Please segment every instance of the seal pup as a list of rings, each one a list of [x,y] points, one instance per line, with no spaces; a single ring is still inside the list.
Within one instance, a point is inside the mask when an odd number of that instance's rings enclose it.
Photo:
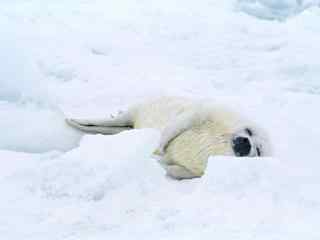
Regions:
[[[208,158],[213,155],[222,155],[244,157],[257,157],[270,155],[271,149],[269,140],[265,132],[254,124],[244,118],[239,114],[229,110],[225,106],[221,106],[202,101],[196,101],[191,99],[179,97],[161,97],[132,106],[127,111],[121,112],[116,116],[112,116],[104,119],[75,119],[71,118],[66,120],[69,125],[82,131],[93,134],[116,134],[123,131],[135,128],[151,128],[158,129],[161,133],[161,137],[158,149],[154,153],[160,157],[160,162],[169,176],[178,179],[186,179],[200,177],[204,174],[207,164]]]

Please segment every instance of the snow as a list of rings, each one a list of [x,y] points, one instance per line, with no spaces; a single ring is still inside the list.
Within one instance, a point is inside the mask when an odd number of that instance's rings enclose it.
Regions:
[[[0,124],[1,130],[0,148],[9,150],[31,152],[38,153],[55,150],[66,151],[71,149],[78,145],[80,139],[82,134],[66,126],[63,120],[64,116],[61,112],[32,103],[0,103]]]
[[[76,1],[4,0],[0,8],[0,123],[1,128],[0,147],[0,236],[4,240],[37,239],[194,239],[319,239],[320,235],[315,228],[318,224],[320,212],[319,144],[320,64],[318,55],[320,48],[319,1],[230,0],[226,1],[206,0],[199,2],[123,0],[115,1]],[[242,111],[268,131],[274,144],[274,156],[270,158],[252,159],[216,156],[210,159],[206,175],[202,178],[184,181],[175,181],[165,176],[165,172],[151,155],[159,141],[159,133],[150,129],[128,131],[114,136],[84,135],[66,126],[64,117],[102,117],[121,109],[127,108],[130,103],[163,94],[187,96],[193,98],[209,98]]]
[[[33,87],[39,85],[40,76],[36,69],[24,54],[23,47],[19,46],[19,42],[17,43],[13,42],[13,39],[19,39],[19,35],[12,32],[8,32],[2,29],[1,34],[0,58],[2,59],[1,70],[1,80],[0,99],[10,101],[10,102],[15,101],[19,99],[35,97],[41,92]],[[21,83],[19,84],[12,84],[13,81]]]
[[[238,0],[238,7],[243,11],[251,15],[258,17],[262,19],[266,19],[283,20],[291,16],[298,14],[307,9],[316,6],[320,6],[320,0]]]

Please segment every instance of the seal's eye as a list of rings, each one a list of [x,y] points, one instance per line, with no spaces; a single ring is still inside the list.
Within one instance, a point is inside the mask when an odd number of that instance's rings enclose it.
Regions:
[[[247,128],[245,128],[245,132],[250,136],[254,135],[253,134],[251,129]]]
[[[232,141],[232,147],[234,152],[236,156],[241,156],[239,157],[248,156],[250,153],[251,149],[251,145],[249,139],[245,137],[235,137]]]
[[[261,156],[261,152],[260,148],[256,147],[258,148],[256,148],[257,156]]]

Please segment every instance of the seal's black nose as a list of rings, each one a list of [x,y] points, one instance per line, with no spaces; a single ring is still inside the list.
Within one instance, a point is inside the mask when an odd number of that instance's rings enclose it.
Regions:
[[[248,156],[250,153],[251,149],[251,145],[249,139],[245,137],[235,137],[232,141],[232,147],[234,152],[236,156],[241,156],[239,157]]]

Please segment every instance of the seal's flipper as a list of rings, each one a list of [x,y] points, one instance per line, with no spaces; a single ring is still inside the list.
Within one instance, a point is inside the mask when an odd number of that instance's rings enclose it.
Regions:
[[[94,119],[96,120],[75,119],[66,119],[67,124],[68,124],[73,127],[87,133],[96,134],[101,134],[110,135],[119,133],[123,131],[132,129],[132,126],[128,124],[128,125],[123,124],[126,122],[122,121],[116,121],[116,119],[106,120],[102,120]]]
[[[109,127],[124,127],[133,126],[132,119],[129,112],[124,112],[126,113],[120,113],[120,114],[116,116],[112,116],[112,114],[109,118],[97,119],[68,119],[71,121],[83,126],[90,126]]]
[[[200,177],[203,175],[197,175],[193,173],[184,167],[183,166],[173,165],[169,165],[165,167],[166,172],[167,170],[167,175],[175,179],[179,180],[186,179],[190,179],[198,177]]]
[[[186,111],[182,113],[174,119],[173,119],[171,123],[166,126],[162,132],[160,143],[156,152],[159,155],[163,155],[165,151],[165,149],[169,143],[171,141],[180,134],[193,126],[193,125],[198,124],[206,119],[206,117],[203,113],[201,116],[201,109],[196,110],[198,111]]]

